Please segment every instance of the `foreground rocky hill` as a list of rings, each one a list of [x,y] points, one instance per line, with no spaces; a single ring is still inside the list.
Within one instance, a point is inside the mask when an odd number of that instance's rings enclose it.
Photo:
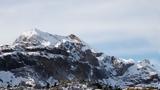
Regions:
[[[38,30],[34,30],[22,33],[11,45],[4,45],[0,47],[0,88],[15,87],[30,87],[40,89],[45,88],[55,87],[62,84],[61,89],[66,89],[70,87],[79,88],[94,88],[92,87],[97,86],[101,87],[105,85],[108,86],[124,88],[134,86],[151,87],[149,86],[156,87],[160,87],[160,74],[150,62],[149,60],[144,60],[140,62],[136,62],[133,60],[128,60],[117,58],[113,56],[108,56],[101,52],[97,52],[93,49],[89,47],[86,43],[81,40],[76,36],[72,34],[68,36],[64,36],[54,35]]]

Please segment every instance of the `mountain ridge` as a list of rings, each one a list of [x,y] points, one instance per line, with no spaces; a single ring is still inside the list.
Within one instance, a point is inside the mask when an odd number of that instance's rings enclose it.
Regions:
[[[106,85],[116,86],[124,88],[131,86],[145,86],[143,87],[153,86],[153,85],[160,88],[160,73],[155,68],[148,60],[144,60],[140,62],[136,62],[132,60],[127,60],[115,57],[116,56],[108,56],[103,53],[96,51],[90,47],[83,41],[79,39],[76,35],[72,34],[68,36],[53,35],[49,33],[43,32],[37,29],[22,33],[15,41],[12,45],[5,45],[0,47],[0,65],[1,63],[0,70],[0,87],[7,87],[8,85],[12,87],[17,86],[29,86],[37,88],[41,88],[47,86],[51,87],[59,83],[59,84],[63,81],[76,81],[78,82],[85,81],[89,83],[98,83]],[[9,79],[4,79],[7,77]]]

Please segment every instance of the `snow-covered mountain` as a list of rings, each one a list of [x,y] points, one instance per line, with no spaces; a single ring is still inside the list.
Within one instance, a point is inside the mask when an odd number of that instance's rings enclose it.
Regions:
[[[85,42],[81,40],[76,36],[72,34],[68,36],[53,35],[36,29],[34,30],[22,33],[15,41],[12,45],[4,45],[0,47],[0,86],[5,88],[9,86],[11,87],[24,86],[38,88],[42,88],[47,86],[51,87],[66,82],[87,82],[92,84],[97,83],[105,85],[117,86],[123,88],[131,86],[141,86],[145,87],[152,86],[160,88],[160,75],[159,71],[155,67],[155,66],[151,64],[149,60],[144,60],[140,62],[136,62],[132,59],[128,60],[123,59],[112,56],[108,56],[103,53],[96,51],[88,46]]]

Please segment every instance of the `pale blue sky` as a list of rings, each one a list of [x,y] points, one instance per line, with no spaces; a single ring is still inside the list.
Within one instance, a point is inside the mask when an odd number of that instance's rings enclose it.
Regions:
[[[160,47],[160,5],[160,0],[0,0],[0,44],[5,44],[13,41],[17,38],[19,34],[25,31],[29,30],[33,28],[38,28],[44,31],[54,34],[67,35],[72,33],[77,35],[93,47],[100,51],[102,51],[109,55],[113,55],[124,58],[132,58],[137,60],[141,60],[147,58],[152,60],[152,61],[160,63]]]

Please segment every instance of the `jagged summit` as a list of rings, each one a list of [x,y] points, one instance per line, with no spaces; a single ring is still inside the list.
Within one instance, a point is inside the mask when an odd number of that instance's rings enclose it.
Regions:
[[[14,44],[21,44],[29,46],[39,46],[37,45],[41,46],[39,45],[46,46],[55,45],[58,41],[62,41],[60,40],[67,38],[65,36],[55,35],[50,34],[46,32],[41,31],[37,29],[35,29],[30,31],[24,32],[15,40]]]
[[[13,44],[14,45],[19,45],[30,46],[34,47],[32,46],[42,46],[47,47],[45,46],[52,47],[57,46],[57,44],[66,42],[67,41],[77,43],[85,43],[81,41],[76,35],[72,34],[68,36],[64,36],[49,34],[51,33],[44,32],[38,29],[34,29],[29,31],[24,32],[17,38]]]

